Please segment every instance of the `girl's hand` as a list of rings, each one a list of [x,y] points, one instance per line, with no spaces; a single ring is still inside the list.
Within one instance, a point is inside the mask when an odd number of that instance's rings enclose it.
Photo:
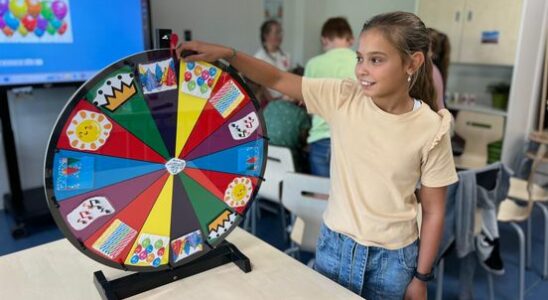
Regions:
[[[413,278],[407,287],[406,292],[404,298],[406,300],[426,300],[427,298],[427,287],[426,283],[417,279],[413,277]]]
[[[200,61],[213,62],[219,59],[224,58],[230,57],[232,54],[232,49],[220,45],[212,44],[207,43],[198,41],[189,41],[178,45],[176,49],[177,57],[186,61]]]

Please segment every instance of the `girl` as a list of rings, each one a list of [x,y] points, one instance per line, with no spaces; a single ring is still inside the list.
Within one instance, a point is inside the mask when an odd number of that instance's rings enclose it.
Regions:
[[[431,62],[428,56],[429,40],[425,26],[416,15],[404,12],[394,12],[377,16],[366,22],[360,35],[355,72],[357,81],[334,79],[308,79],[284,72],[231,48],[193,41],[180,46],[177,50],[192,50],[198,53],[185,59],[212,61],[223,58],[252,80],[279,91],[305,103],[309,112],[320,115],[330,123],[332,136],[331,188],[329,201],[317,246],[315,269],[330,278],[368,299],[426,299],[426,281],[431,279],[433,265],[442,232],[446,186],[457,181],[448,132],[451,118],[447,110],[436,111],[435,94],[431,78]],[[416,216],[418,207],[414,189],[420,181],[421,187],[419,193],[423,214],[419,245]]]

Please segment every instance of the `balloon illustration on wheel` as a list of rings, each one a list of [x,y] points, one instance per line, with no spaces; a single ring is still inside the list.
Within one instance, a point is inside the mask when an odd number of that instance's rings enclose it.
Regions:
[[[135,54],[110,65],[80,87],[62,111],[53,130],[46,156],[45,183],[49,207],[56,222],[70,242],[87,256],[106,265],[132,271],[151,271],[167,269],[187,263],[215,248],[242,220],[259,188],[264,173],[266,149],[265,127],[256,101],[243,80],[231,67],[220,61],[214,63],[178,61],[167,48]]]

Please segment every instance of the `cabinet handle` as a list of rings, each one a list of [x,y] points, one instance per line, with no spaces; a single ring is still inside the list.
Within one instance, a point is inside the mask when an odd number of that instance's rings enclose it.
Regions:
[[[460,11],[456,11],[458,12],[455,12],[455,22],[459,22],[460,20]]]
[[[471,21],[473,17],[473,13],[471,10],[468,12],[467,21]]]

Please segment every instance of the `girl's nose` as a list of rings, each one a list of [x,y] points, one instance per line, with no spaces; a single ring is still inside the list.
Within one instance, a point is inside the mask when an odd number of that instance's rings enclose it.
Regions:
[[[356,74],[361,76],[364,75],[368,75],[368,71],[366,66],[363,64],[357,64],[356,67]]]

